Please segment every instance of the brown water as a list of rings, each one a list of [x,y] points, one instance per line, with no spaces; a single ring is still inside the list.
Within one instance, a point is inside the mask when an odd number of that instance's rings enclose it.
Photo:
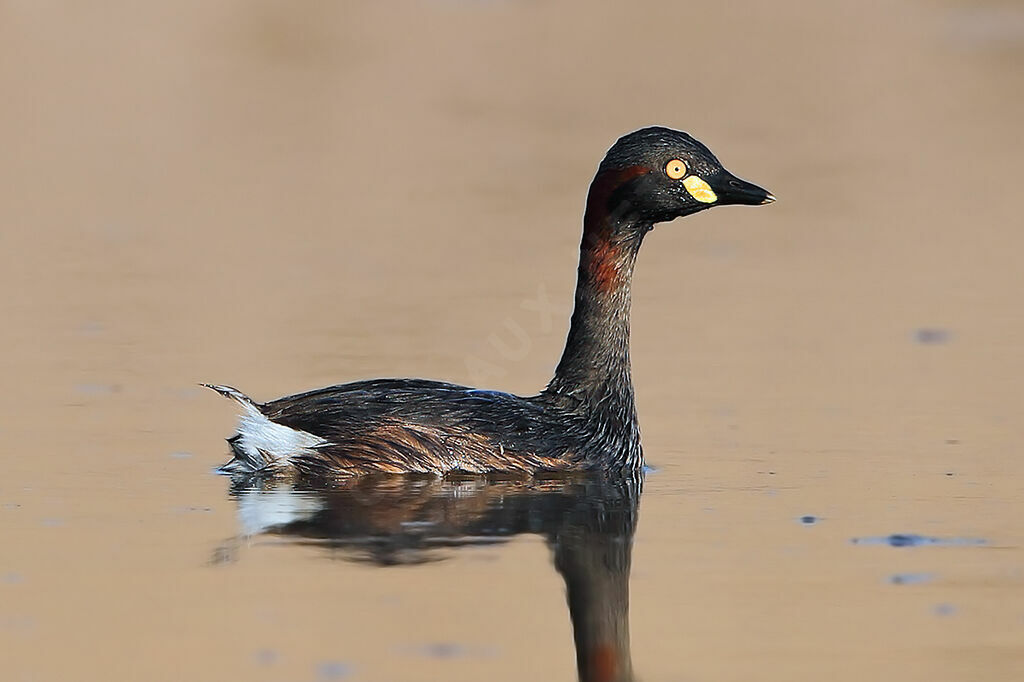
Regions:
[[[577,672],[564,580],[593,579],[595,617],[629,622],[633,667],[639,680],[1015,680],[1024,677],[1024,312],[1021,301],[1024,13],[1015,2],[664,3],[418,2],[266,2],[82,3],[9,2],[0,5],[0,284],[0,368],[7,389],[0,394],[0,677],[6,680],[573,680]],[[628,574],[628,528],[596,527],[592,489],[554,490],[536,507],[530,491],[459,486],[358,497],[357,501],[284,491],[234,491],[210,470],[224,460],[235,409],[195,382],[231,382],[259,399],[366,376],[424,376],[530,393],[545,383],[559,353],[570,308],[582,198],[597,161],[618,134],[653,122],[686,129],[707,142],[733,172],[770,188],[780,200],[768,209],[719,209],[657,229],[647,240],[634,287],[634,375],[650,473],[644,487]],[[945,541],[912,548],[860,541],[909,533]],[[541,509],[556,503],[583,510],[554,530]],[[555,570],[552,546],[571,549]],[[577,544],[548,545],[555,532]]]

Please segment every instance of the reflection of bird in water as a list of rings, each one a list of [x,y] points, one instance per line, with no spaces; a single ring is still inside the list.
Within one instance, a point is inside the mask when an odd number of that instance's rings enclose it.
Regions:
[[[766,190],[732,176],[704,145],[683,132],[657,127],[637,131],[619,139],[606,155],[590,187],[586,207],[574,311],[565,350],[549,385],[539,395],[524,397],[425,380],[371,380],[330,387],[259,404],[229,386],[210,386],[245,408],[236,436],[228,439],[235,457],[223,468],[229,472],[275,471],[338,478],[370,473],[516,472],[524,475],[547,470],[638,470],[642,462],[629,359],[630,282],[641,242],[654,225],[719,205],[769,203],[775,199]]]
[[[244,536],[270,535],[320,543],[345,557],[382,566],[440,560],[457,547],[500,542],[522,533],[542,534],[552,549],[555,568],[564,577],[575,640],[579,678],[586,682],[625,682],[632,679],[628,619],[628,585],[633,534],[636,524],[641,481],[638,475],[609,480],[593,474],[526,481],[443,480],[434,477],[378,476],[360,478],[325,490],[301,489],[279,481],[235,480],[232,490]],[[240,543],[237,539],[217,550],[215,562],[236,560]]]

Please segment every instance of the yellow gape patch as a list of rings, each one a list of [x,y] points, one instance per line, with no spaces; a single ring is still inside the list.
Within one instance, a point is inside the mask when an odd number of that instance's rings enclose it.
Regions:
[[[714,203],[717,199],[717,195],[705,181],[695,175],[691,175],[683,180],[683,184],[691,196],[698,201],[704,203]]]

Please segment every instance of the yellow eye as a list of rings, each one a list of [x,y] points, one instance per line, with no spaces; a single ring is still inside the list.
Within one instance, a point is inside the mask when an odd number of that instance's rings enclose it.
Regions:
[[[677,180],[683,178],[687,172],[687,168],[685,162],[679,159],[673,159],[667,163],[665,170],[666,174],[672,179]]]

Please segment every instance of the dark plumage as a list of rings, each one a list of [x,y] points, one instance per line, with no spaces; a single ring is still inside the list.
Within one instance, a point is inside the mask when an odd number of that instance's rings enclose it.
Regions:
[[[418,379],[378,379],[330,387],[258,404],[230,387],[210,386],[247,407],[237,434],[229,440],[235,456],[224,471],[288,473],[320,477],[344,477],[372,473],[427,473],[520,474],[579,469],[636,470],[643,464],[629,363],[629,317],[631,276],[640,244],[653,225],[721,204],[765,204],[775,200],[769,193],[728,173],[706,147],[685,133],[655,126],[625,135],[609,150],[592,182],[586,206],[574,311],[565,350],[550,384],[538,395],[526,397]]]

